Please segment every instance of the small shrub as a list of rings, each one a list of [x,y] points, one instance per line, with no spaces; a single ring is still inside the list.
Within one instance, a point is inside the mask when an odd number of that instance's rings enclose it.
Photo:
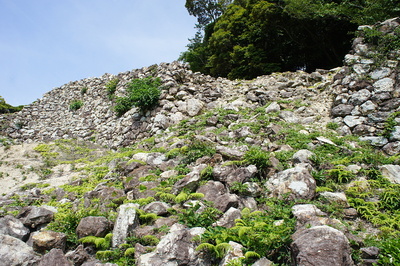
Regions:
[[[201,208],[200,204],[197,204],[192,207],[191,208],[182,210],[182,212],[178,214],[178,221],[183,224],[187,225],[189,227],[207,227],[209,226],[217,220],[222,214],[222,212],[217,209],[213,207],[209,207],[205,208],[202,212],[197,212]]]
[[[334,122],[329,122],[328,124],[327,122],[326,128],[330,129],[335,130],[339,128],[339,124],[338,124]]]
[[[185,155],[181,162],[184,164],[189,164],[204,156],[210,156],[210,157],[214,155],[216,151],[214,147],[213,147],[208,143],[198,140],[194,140],[190,145],[181,148],[181,152]]]
[[[71,111],[75,111],[79,109],[83,106],[83,102],[80,100],[73,100],[70,104],[69,108]]]
[[[380,247],[379,264],[382,265],[400,265],[400,238],[390,238],[388,239],[384,239],[384,240],[380,242]]]
[[[72,209],[72,203],[66,203],[58,206],[58,212],[55,214],[54,219],[48,226],[47,229],[55,231],[65,233],[67,236],[67,245],[73,245],[77,243],[77,237],[75,231],[81,219],[88,216],[98,216],[102,214],[98,209],[87,209],[80,206],[77,211]]]
[[[255,165],[259,170],[261,175],[270,165],[270,154],[266,151],[263,150],[259,147],[253,146],[245,153],[244,158],[245,163]]]
[[[81,95],[87,94],[86,93],[88,89],[87,87],[83,87],[81,90]]]
[[[390,115],[386,120],[384,126],[383,133],[382,131],[381,135],[387,138],[389,138],[397,125],[396,118],[397,117],[400,115],[400,112],[395,112],[391,114]]]
[[[153,78],[149,77],[151,78],[135,79],[130,82],[127,88],[128,96],[122,97],[117,98],[117,103],[114,109],[118,115],[116,116],[121,116],[128,111],[134,106],[139,108],[143,113],[151,109],[158,103],[161,92],[160,88],[161,82],[159,78]]]
[[[117,79],[113,79],[109,81],[106,85],[106,89],[108,98],[111,100],[113,99],[116,89],[117,86],[119,82],[119,79],[115,78]]]

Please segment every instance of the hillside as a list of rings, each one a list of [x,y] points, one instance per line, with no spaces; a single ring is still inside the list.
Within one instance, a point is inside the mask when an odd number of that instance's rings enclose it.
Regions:
[[[300,265],[400,265],[399,223],[400,169],[399,162],[400,138],[399,113],[400,101],[399,50],[382,51],[379,40],[398,41],[400,20],[396,18],[373,26],[363,26],[341,68],[306,73],[301,71],[278,73],[249,80],[216,79],[190,70],[179,62],[165,63],[117,74],[74,81],[52,90],[20,112],[0,116],[0,159],[0,180],[2,196],[0,200],[0,260],[7,265],[109,265]],[[118,113],[133,81],[156,78],[161,82],[161,95],[155,108],[132,107]]]

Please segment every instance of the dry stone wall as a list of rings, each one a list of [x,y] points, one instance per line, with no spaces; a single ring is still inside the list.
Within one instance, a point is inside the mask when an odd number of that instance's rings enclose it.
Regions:
[[[334,100],[331,112],[335,122],[341,125],[340,131],[344,134],[353,134],[361,136],[361,139],[371,142],[375,146],[381,147],[388,153],[392,155],[400,151],[400,127],[395,125],[400,119],[394,116],[400,109],[400,78],[399,65],[400,55],[399,51],[393,51],[388,57],[383,59],[377,55],[370,44],[366,43],[364,37],[359,37],[354,40],[352,52],[345,56],[344,66],[335,77],[333,85]],[[360,26],[359,31],[365,28],[376,29],[386,34],[395,34],[400,24],[400,18],[395,18],[373,26]],[[386,122],[391,118],[394,128],[389,129]]]
[[[251,81],[232,81],[221,78],[214,78],[188,70],[186,65],[176,62],[156,65],[122,73],[116,75],[106,74],[98,78],[89,78],[68,83],[45,94],[43,98],[25,107],[20,113],[2,117],[8,121],[4,131],[11,138],[23,141],[43,141],[68,138],[91,140],[109,147],[126,146],[136,141],[162,132],[170,126],[197,115],[218,108],[237,110],[244,108],[254,108],[273,102],[280,108],[275,102],[280,100],[280,106],[293,102],[299,103],[300,107],[294,111],[282,111],[282,118],[293,122],[306,123],[313,123],[322,114],[329,115],[330,97],[328,92],[321,93],[331,82],[334,73],[327,71],[315,72],[310,74],[302,72],[283,73],[260,77]],[[107,95],[106,86],[110,81],[116,78],[120,80],[115,91],[116,96],[125,96],[126,85],[133,79],[151,76],[161,77],[163,90],[158,107],[143,115],[136,107],[129,111],[121,117],[117,117],[114,109],[115,101],[109,99]],[[83,101],[83,106],[77,110],[70,110],[70,104],[75,100]]]

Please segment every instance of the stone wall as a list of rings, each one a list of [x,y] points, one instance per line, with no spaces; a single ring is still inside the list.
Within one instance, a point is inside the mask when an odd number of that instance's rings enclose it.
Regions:
[[[66,138],[74,138],[95,141],[100,144],[110,147],[126,146],[136,141],[162,132],[169,126],[215,108],[223,108],[236,110],[242,108],[255,108],[281,99],[281,106],[294,101],[301,102],[301,106],[295,110],[282,112],[283,118],[294,122],[305,123],[313,123],[322,113],[329,114],[330,97],[326,90],[321,97],[321,92],[328,87],[333,76],[332,72],[326,71],[316,72],[309,74],[301,71],[295,72],[279,73],[267,76],[263,76],[251,81],[232,81],[221,78],[214,78],[188,70],[186,65],[176,62],[168,64],[164,63],[122,73],[116,75],[106,74],[98,78],[89,78],[68,83],[45,94],[43,98],[27,106],[19,113],[2,116],[4,132],[9,137],[23,141],[45,141]],[[116,78],[120,80],[117,87],[116,96],[124,96],[126,86],[133,78],[141,78],[151,76],[161,77],[164,89],[158,107],[150,112],[142,115],[136,107],[118,118],[113,110],[115,102],[109,99],[107,95],[106,86],[109,81]],[[84,104],[80,109],[73,111],[68,107],[73,100],[81,100]],[[317,103],[322,97],[326,100],[323,105]],[[87,88],[86,92],[82,95],[82,88]],[[6,120],[8,124],[4,125]]]
[[[364,37],[357,37],[353,43],[353,50],[345,56],[344,64],[346,64],[335,77],[333,85],[334,99],[332,110],[333,121],[341,125],[340,131],[344,134],[353,134],[361,136],[361,139],[371,142],[375,146],[382,147],[388,154],[394,154],[400,152],[400,127],[395,126],[393,132],[387,132],[387,127],[386,122],[393,113],[399,111],[400,103],[400,80],[399,65],[400,55],[399,51],[394,51],[383,59],[376,56],[376,52],[372,48],[371,44],[365,43]],[[395,18],[373,26],[360,26],[360,31],[367,27],[376,29],[386,34],[395,34],[395,30],[400,24],[400,18]],[[400,119],[393,116],[394,122],[400,122]]]

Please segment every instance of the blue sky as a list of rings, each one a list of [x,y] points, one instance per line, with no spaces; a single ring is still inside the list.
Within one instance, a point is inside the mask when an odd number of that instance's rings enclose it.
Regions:
[[[184,6],[186,0],[0,0],[0,95],[11,105],[29,104],[42,96],[45,92],[69,82],[89,77],[97,77],[109,72],[113,74],[164,62],[171,62],[177,59],[181,52],[185,51],[190,38],[194,36],[196,19],[188,14]]]

